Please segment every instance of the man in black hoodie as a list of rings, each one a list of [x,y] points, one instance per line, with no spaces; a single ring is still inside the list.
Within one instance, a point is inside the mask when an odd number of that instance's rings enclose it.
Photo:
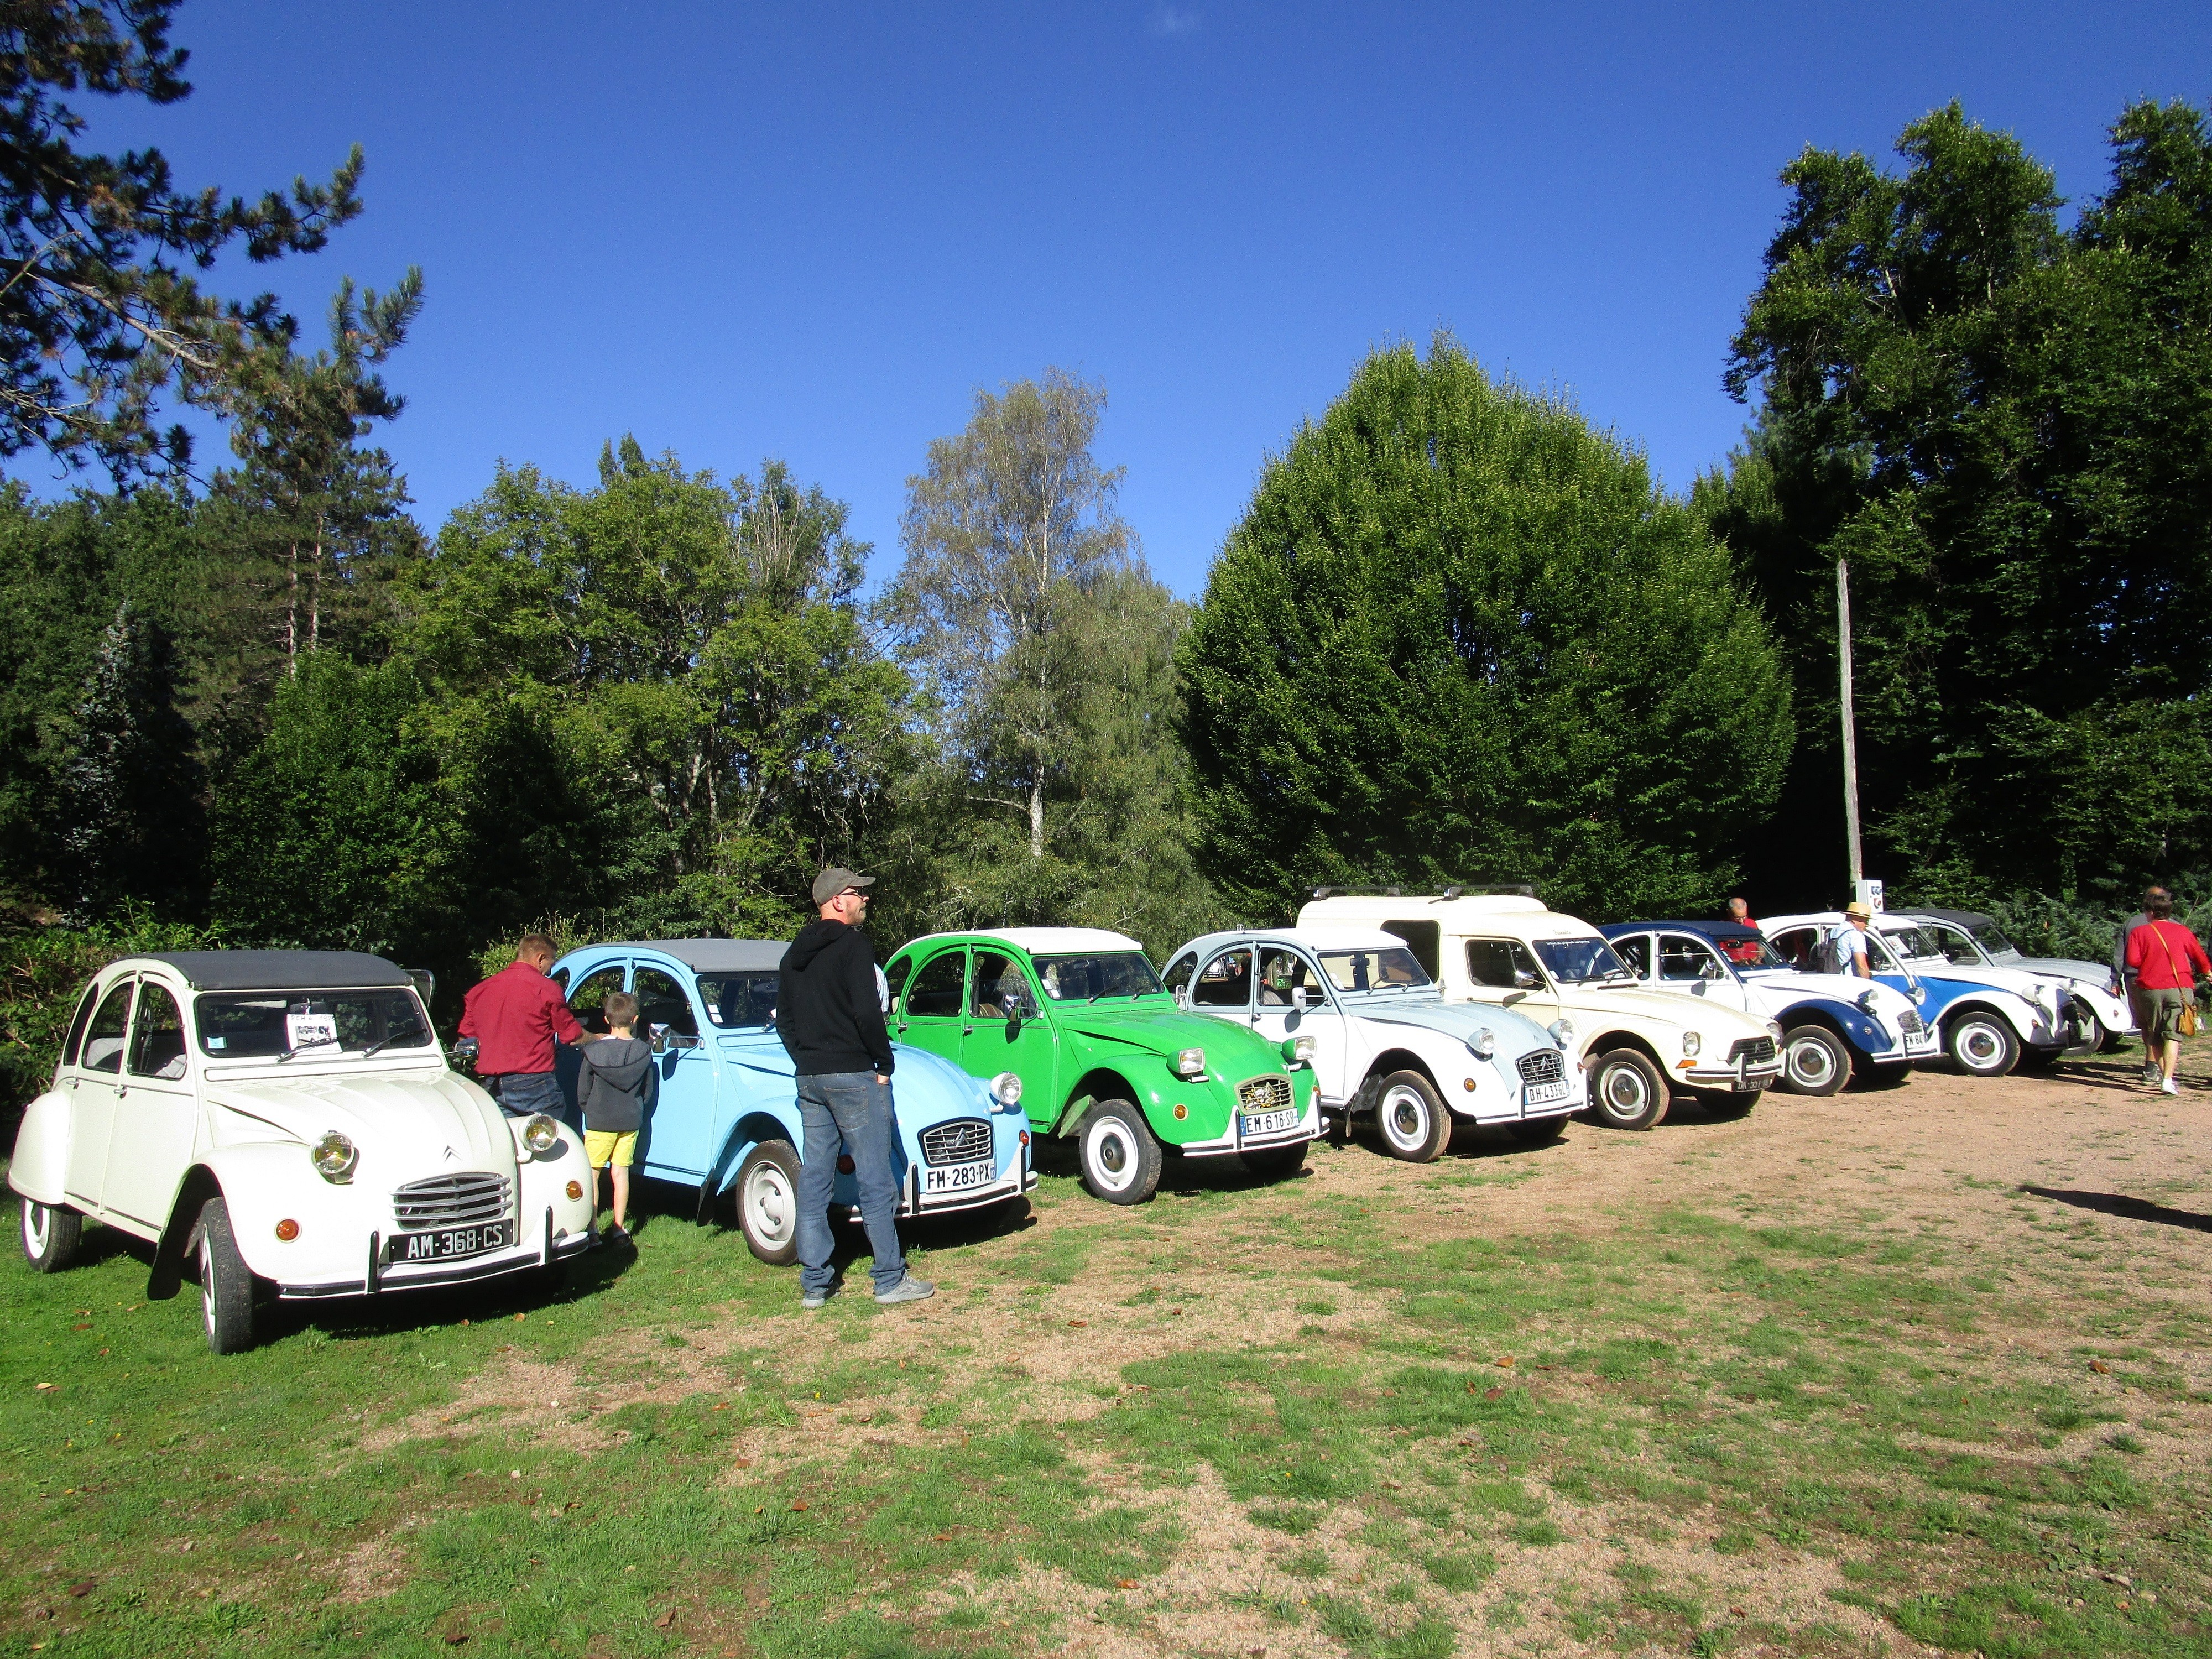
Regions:
[[[834,866],[817,876],[811,891],[819,917],[799,930],[780,967],[776,1017],[780,1036],[793,1060],[803,1136],[797,1235],[805,1309],[820,1309],[836,1289],[837,1276],[830,1263],[834,1243],[827,1218],[841,1153],[852,1158],[862,1217],[872,1249],[875,1299],[885,1304],[922,1299],[933,1294],[934,1285],[907,1273],[896,1226],[896,1189],[891,1170],[893,1052],[888,1036],[881,978],[868,938],[858,927],[866,915],[872,878]]]

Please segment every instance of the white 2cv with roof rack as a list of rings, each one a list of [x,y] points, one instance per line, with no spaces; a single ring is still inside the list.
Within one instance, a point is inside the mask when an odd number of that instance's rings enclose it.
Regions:
[[[482,1088],[450,1070],[408,972],[370,954],[339,951],[186,951],[129,957],[106,967],[85,989],[70,1025],[52,1086],[26,1109],[8,1181],[22,1199],[22,1239],[30,1266],[52,1272],[70,1265],[86,1217],[155,1243],[148,1297],[174,1297],[191,1263],[200,1283],[207,1339],[218,1354],[250,1346],[258,1301],[359,1297],[555,1267],[590,1245],[589,1171],[575,1136],[550,1116],[508,1117]]]
[[[1692,1093],[1711,1110],[1746,1111],[1781,1076],[1780,1025],[1698,998],[1643,988],[1595,928],[1577,917],[1551,911],[1527,888],[1484,893],[1454,886],[1430,895],[1324,887],[1298,913],[1300,928],[1364,924],[1403,939],[1449,1000],[1497,1005],[1545,1025],[1573,1061],[1588,1070],[1590,1109],[1598,1121],[1617,1128],[1649,1129],[1664,1119],[1674,1087]]]

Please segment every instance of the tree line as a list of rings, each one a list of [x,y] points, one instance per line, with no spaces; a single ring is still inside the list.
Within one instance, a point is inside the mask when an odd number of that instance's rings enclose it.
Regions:
[[[0,231],[24,278],[0,292],[0,449],[105,465],[111,482],[54,502],[0,492],[0,918],[10,936],[7,1055],[28,1079],[76,965],[149,939],[356,946],[434,968],[455,997],[488,948],[531,926],[605,936],[787,933],[813,868],[832,859],[881,872],[885,941],[964,923],[1091,922],[1165,948],[1211,925],[1280,916],[1316,882],[1535,882],[1554,904],[1600,919],[1709,909],[1736,888],[1776,912],[1843,896],[1833,570],[1851,570],[1869,866],[1903,896],[1990,906],[2076,948],[2147,878],[2192,882],[2212,830],[2203,603],[2212,574],[2212,137],[2196,107],[2136,104],[2112,127],[2111,183],[2068,218],[2047,168],[1952,107],[1906,129],[1896,165],[1809,149],[1783,172],[1790,198],[1721,372],[1751,413],[1743,445],[1685,495],[1657,489],[1638,448],[1559,400],[1492,378],[1450,336],[1374,351],[1334,402],[1272,455],[1193,604],[1154,579],[1097,451],[1106,388],[1056,369],[975,393],[967,423],[921,453],[881,586],[839,500],[775,460],[728,472],[616,438],[583,483],[507,465],[435,529],[419,524],[378,430],[404,410],[385,378],[427,297],[414,270],[381,293],[339,283],[316,349],[273,301],[212,298],[181,267],[240,239],[257,258],[310,253],[359,208],[362,158],[254,204],[174,189],[159,155],[87,155],[61,94],[82,88],[169,100],[186,92],[159,0],[57,4],[0,19]],[[230,453],[211,471],[152,422],[165,390],[225,417]]]

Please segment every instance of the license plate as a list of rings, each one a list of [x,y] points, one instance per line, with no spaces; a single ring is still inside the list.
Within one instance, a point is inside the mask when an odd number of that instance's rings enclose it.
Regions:
[[[386,1261],[392,1264],[460,1258],[505,1248],[514,1242],[509,1224],[504,1222],[434,1231],[397,1235],[386,1242]]]
[[[994,1175],[993,1161],[985,1160],[949,1166],[924,1168],[923,1192],[927,1194],[957,1192],[988,1185]]]
[[[1294,1127],[1300,1121],[1300,1114],[1294,1109],[1284,1109],[1260,1114],[1244,1115],[1242,1119],[1242,1135],[1246,1138],[1275,1133]]]
[[[1530,1106],[1551,1103],[1567,1098],[1570,1091],[1569,1083],[1563,1079],[1559,1081],[1524,1085],[1524,1106]]]

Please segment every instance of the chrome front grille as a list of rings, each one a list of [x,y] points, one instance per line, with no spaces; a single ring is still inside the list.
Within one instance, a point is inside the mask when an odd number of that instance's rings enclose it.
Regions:
[[[471,1172],[428,1178],[404,1184],[392,1191],[393,1216],[401,1229],[409,1231],[468,1226],[503,1219],[508,1212],[509,1178],[492,1173]]]
[[[1242,1110],[1253,1113],[1290,1109],[1293,1103],[1293,1088],[1288,1078],[1281,1076],[1265,1076],[1247,1080],[1238,1087],[1237,1097]]]
[[[1516,1063],[1519,1074],[1524,1084],[1538,1085],[1559,1082],[1565,1079],[1565,1063],[1563,1055],[1555,1048],[1531,1051],[1521,1056]]]
[[[1774,1040],[1770,1035],[1757,1037],[1739,1039],[1731,1047],[1729,1055],[1729,1063],[1734,1064],[1742,1060],[1756,1066],[1770,1062],[1775,1059],[1777,1051]]]
[[[1908,1009],[1901,1015],[1899,1022],[1901,1031],[1907,1036],[1918,1036],[1925,1030],[1924,1024],[1917,1012]]]
[[[929,1166],[941,1166],[974,1162],[992,1158],[994,1149],[990,1124],[984,1119],[969,1118],[941,1122],[921,1131],[919,1139],[924,1159]]]

